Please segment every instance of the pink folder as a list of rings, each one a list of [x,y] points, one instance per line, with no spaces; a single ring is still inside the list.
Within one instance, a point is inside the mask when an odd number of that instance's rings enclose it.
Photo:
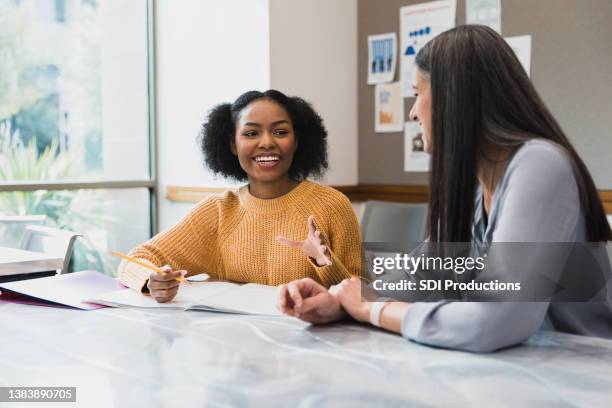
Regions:
[[[105,306],[84,302],[83,299],[90,299],[98,295],[108,292],[125,288],[122,284],[113,278],[96,271],[82,271],[72,273],[35,279],[4,283],[0,284],[0,290],[6,290],[30,297],[26,299],[17,297],[10,293],[0,295],[0,300],[31,304],[42,304],[44,303],[36,303],[36,299],[57,304],[44,304],[47,306],[67,306],[85,310],[92,310],[101,308]]]

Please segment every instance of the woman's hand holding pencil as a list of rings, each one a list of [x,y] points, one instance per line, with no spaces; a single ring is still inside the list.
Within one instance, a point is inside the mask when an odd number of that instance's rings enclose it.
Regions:
[[[166,265],[161,268],[162,273],[152,272],[147,283],[147,287],[149,290],[151,296],[159,303],[165,303],[171,301],[177,294],[180,283],[188,272],[184,270],[173,271],[171,267]]]
[[[185,278],[187,271],[183,270],[173,271],[171,267],[167,265],[160,268],[130,257],[120,252],[112,252],[112,254],[125,260],[146,268],[152,271],[147,282],[147,288],[151,296],[159,303],[165,303],[170,301],[177,295],[179,284],[183,282],[187,282]]]

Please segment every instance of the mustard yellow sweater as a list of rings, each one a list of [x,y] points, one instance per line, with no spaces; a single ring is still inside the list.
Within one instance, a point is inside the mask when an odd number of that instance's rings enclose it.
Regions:
[[[205,272],[215,279],[276,285],[306,277],[310,277],[328,287],[352,275],[359,275],[361,270],[361,244],[359,226],[353,209],[348,199],[337,190],[308,181],[302,181],[290,192],[276,199],[258,199],[250,194],[247,185],[236,191],[228,191],[222,196],[212,197],[201,202],[178,224],[131,251],[129,255],[157,266],[169,265],[175,270],[188,270],[188,276]],[[332,265],[320,267],[310,260],[300,249],[290,248],[280,244],[274,237],[281,235],[294,240],[304,240],[308,235],[307,219],[312,213],[317,229],[321,231],[321,239],[330,251]],[[123,284],[141,291],[151,271],[128,262],[121,262],[118,271],[118,277]]]

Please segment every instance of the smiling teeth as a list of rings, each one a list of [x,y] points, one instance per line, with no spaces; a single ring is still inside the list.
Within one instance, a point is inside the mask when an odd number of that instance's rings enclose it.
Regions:
[[[279,157],[277,156],[260,156],[255,158],[255,161],[259,162],[264,161],[275,161],[279,160]]]

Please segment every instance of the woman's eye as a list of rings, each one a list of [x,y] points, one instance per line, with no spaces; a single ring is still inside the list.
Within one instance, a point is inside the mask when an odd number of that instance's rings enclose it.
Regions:
[[[254,131],[246,131],[248,132],[243,132],[243,135],[247,137],[253,137],[257,135],[258,134]]]
[[[285,135],[289,133],[287,130],[281,129],[279,129],[274,131],[274,134],[279,135]]]

